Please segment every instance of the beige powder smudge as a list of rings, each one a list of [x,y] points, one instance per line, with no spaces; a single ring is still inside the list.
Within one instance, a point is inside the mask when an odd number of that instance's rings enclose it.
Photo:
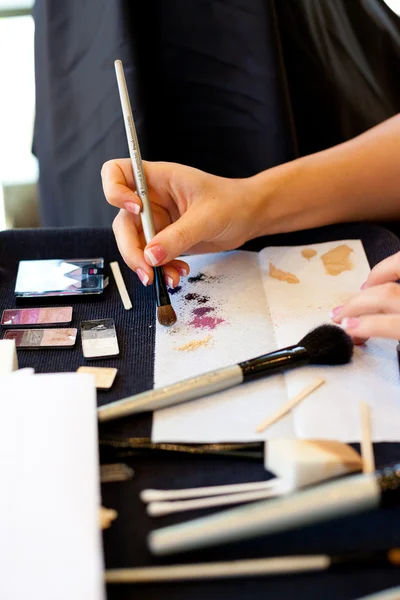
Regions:
[[[309,260],[314,257],[317,253],[317,251],[311,248],[307,248],[302,250],[302,256],[308,260]]]
[[[212,335],[208,335],[207,337],[200,340],[194,340],[182,346],[175,348],[175,350],[188,352],[196,350],[202,347],[207,347],[212,339]]]
[[[352,264],[350,260],[350,255],[353,250],[346,245],[340,245],[321,256],[321,258],[324,264],[327,274],[334,276],[338,275],[345,271],[352,269]]]
[[[269,275],[274,278],[281,281],[284,281],[290,284],[296,284],[300,283],[300,281],[294,274],[287,272],[281,270],[277,268],[270,262],[269,267]]]

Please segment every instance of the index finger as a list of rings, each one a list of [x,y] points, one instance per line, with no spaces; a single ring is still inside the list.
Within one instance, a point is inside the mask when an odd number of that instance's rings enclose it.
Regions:
[[[141,211],[142,205],[141,200],[135,192],[136,188],[133,175],[132,166],[130,159],[118,159],[111,160],[103,164],[101,171],[101,175],[104,194],[107,200],[110,204],[119,208],[124,208],[127,202],[132,202],[139,206]]]
[[[371,271],[365,284],[364,284],[363,288],[367,288],[389,282],[397,282],[400,278],[400,252],[399,252],[377,264]]]
[[[143,250],[139,234],[132,217],[129,213],[122,209],[115,218],[113,224],[113,229],[119,251],[124,261],[132,270],[136,272],[144,285],[152,283],[153,277],[153,270],[146,262],[144,258]]]

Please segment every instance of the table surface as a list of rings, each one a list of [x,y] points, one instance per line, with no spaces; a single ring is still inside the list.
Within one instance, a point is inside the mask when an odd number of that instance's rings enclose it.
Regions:
[[[400,545],[400,510],[396,508],[375,511],[279,535],[270,536],[169,558],[157,559],[151,556],[146,545],[146,536],[153,529],[206,514],[206,511],[174,515],[157,520],[147,516],[138,494],[144,488],[179,488],[257,480],[268,477],[260,460],[170,453],[141,452],[124,456],[123,460],[136,470],[132,481],[102,484],[102,505],[116,509],[119,515],[110,529],[103,533],[106,568],[223,560],[294,554],[381,550]],[[104,297],[82,302],[69,301],[74,307],[74,327],[86,319],[114,317],[121,350],[118,358],[90,362],[95,366],[114,366],[119,369],[116,381],[111,391],[98,393],[98,403],[102,404],[153,387],[155,315],[153,292],[139,284],[135,275],[123,265],[110,230],[47,230],[43,229],[0,232],[0,309],[15,307],[14,286],[19,259],[95,257],[102,256],[107,263],[118,259],[134,305],[133,311],[124,311],[111,275]],[[385,566],[367,569],[350,569],[341,573],[326,573],[260,578],[132,586],[107,586],[108,600],[139,598],[143,600],[165,597],[180,599],[228,599],[244,598],[276,600],[295,598],[299,600],[353,600],[365,594],[400,584],[400,571]],[[341,239],[362,239],[371,266],[400,249],[400,241],[396,236],[376,226],[352,224],[332,227],[254,241],[245,249],[258,250],[268,245],[293,245]],[[69,350],[19,351],[19,367],[32,366],[38,372],[72,371],[85,364],[78,339],[76,349]],[[100,440],[150,436],[151,415],[142,415],[102,425],[99,431]],[[400,459],[400,447],[395,444],[376,444],[375,449],[377,466]],[[101,443],[101,461],[111,461],[115,455]],[[32,301],[17,306],[32,306]]]

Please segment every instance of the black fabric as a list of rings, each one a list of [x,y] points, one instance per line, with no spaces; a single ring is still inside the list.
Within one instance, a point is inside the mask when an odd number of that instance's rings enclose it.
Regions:
[[[154,455],[123,459],[136,470],[133,481],[102,485],[103,505],[117,509],[119,515],[110,530],[104,532],[105,561],[108,568],[144,565],[246,558],[298,553],[318,553],[386,549],[400,544],[400,508],[377,511],[287,533],[175,557],[171,559],[154,559],[146,548],[146,536],[152,529],[198,516],[198,512],[152,520],[147,516],[137,494],[146,487],[184,487],[257,480],[266,476],[261,462],[218,457],[186,456],[170,454]],[[99,393],[99,404],[152,387],[153,380],[155,312],[153,290],[144,288],[122,264],[110,230],[27,230],[0,232],[0,309],[15,307],[13,292],[18,261],[22,259],[103,256],[107,262],[118,259],[134,305],[133,311],[124,311],[112,279],[102,300],[74,303],[74,325],[78,327],[82,319],[112,316],[115,320],[121,351],[120,357],[112,360],[98,361],[92,364],[116,366],[119,370],[117,379],[111,391]],[[109,586],[107,592],[108,600],[152,599],[201,600],[205,598],[233,600],[252,599],[284,600],[294,598],[298,600],[352,600],[364,594],[400,584],[400,571],[385,567],[367,570],[352,569],[340,574],[329,573],[254,579],[131,586]],[[256,240],[245,247],[256,251],[267,245],[308,244],[337,239],[361,238],[371,265],[400,250],[400,241],[393,234],[377,226],[352,224]],[[75,350],[19,351],[19,367],[33,366],[37,372],[74,370],[84,363],[79,338]],[[102,425],[99,437],[112,436],[123,438],[150,434],[150,416],[145,415]],[[376,444],[377,466],[400,459],[400,450],[397,444]]]
[[[34,151],[40,163],[40,202],[43,226],[109,226],[115,211],[101,200],[100,170],[103,162],[112,158],[129,156],[112,61],[120,57],[124,65],[143,157],[150,160],[178,161],[224,176],[245,177],[293,158],[274,30],[269,3],[264,0],[197,0],[189,2],[183,0],[136,2],[99,0],[58,2],[51,0],[36,0],[34,13],[35,31],[36,114],[34,136]]]

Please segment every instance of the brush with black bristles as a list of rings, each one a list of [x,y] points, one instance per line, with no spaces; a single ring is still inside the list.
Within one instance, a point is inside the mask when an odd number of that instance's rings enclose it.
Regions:
[[[342,329],[334,325],[322,325],[311,331],[295,345],[254,358],[229,367],[223,368],[167,386],[149,391],[105,405],[98,408],[98,417],[100,421],[113,420],[131,414],[156,410],[221,391],[247,382],[290,369],[311,364],[316,365],[339,365],[348,363],[351,359],[353,351],[353,341]]]
[[[144,236],[148,245],[156,234],[146,180],[136,131],[127,87],[122,63],[119,59],[115,63],[115,69],[124,121],[136,188],[136,192],[142,202],[143,207],[140,214],[141,218]],[[176,322],[177,318],[171,303],[169,295],[165,281],[162,267],[154,267],[154,284],[157,306],[157,318],[160,324],[166,326],[171,326]]]

